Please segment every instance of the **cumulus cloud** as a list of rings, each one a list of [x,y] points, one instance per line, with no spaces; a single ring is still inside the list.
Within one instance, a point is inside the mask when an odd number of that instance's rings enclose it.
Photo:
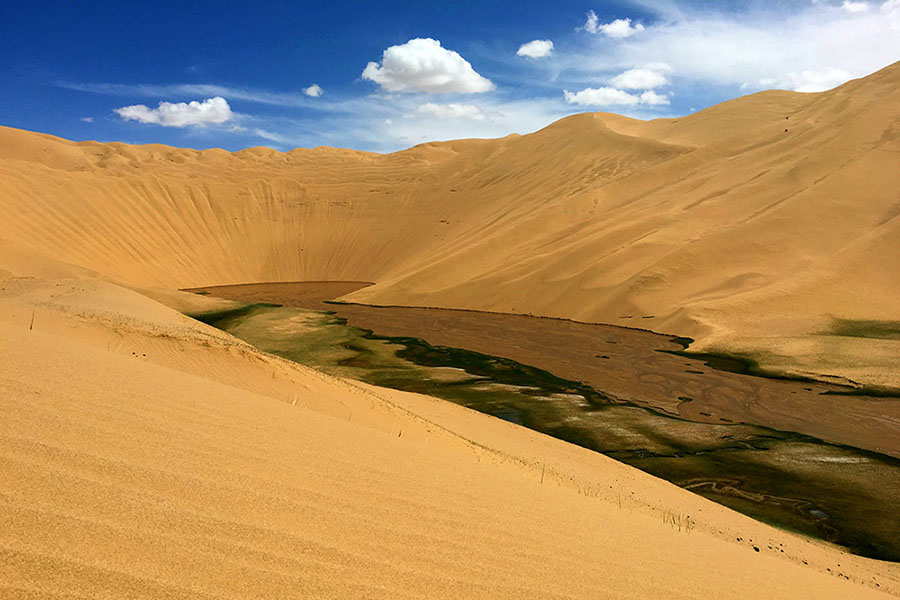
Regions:
[[[234,115],[230,107],[224,98],[218,96],[201,101],[181,102],[180,103],[160,102],[157,108],[152,109],[144,105],[134,105],[113,109],[119,116],[126,120],[134,120],[145,123],[157,124],[169,127],[204,126],[208,124],[220,124],[230,120]]]
[[[586,31],[593,34],[602,34],[612,38],[625,38],[640,32],[644,30],[644,26],[639,23],[632,25],[631,18],[617,19],[609,23],[603,24],[599,23],[598,15],[591,9],[587,14],[587,18],[585,23],[582,28]]]
[[[868,1],[869,10],[850,13],[840,3],[799,5],[789,11],[776,3],[749,3],[747,10],[736,13],[703,11],[689,4],[680,5],[680,14],[671,14],[646,26],[642,35],[631,37],[624,43],[601,36],[591,36],[588,49],[571,55],[555,55],[560,68],[579,75],[578,83],[588,85],[599,77],[609,77],[617,74],[612,69],[626,69],[664,58],[683,81],[697,88],[705,85],[738,87],[747,82],[745,88],[774,87],[804,91],[833,87],[851,78],[863,76],[896,61],[900,53],[900,0]]]
[[[324,90],[317,84],[314,83],[307,87],[302,90],[305,95],[311,97],[315,98],[319,97],[323,94]]]
[[[636,68],[630,69],[618,75],[612,79],[610,83],[617,88],[626,89],[652,89],[669,84],[668,78],[661,72],[669,65],[663,65],[662,68]]]
[[[640,104],[652,106],[670,105],[669,97],[665,94],[660,94],[652,90],[644,91],[640,96]]]
[[[667,95],[661,95],[651,90],[646,91],[639,95],[630,93],[623,90],[610,87],[602,87],[598,88],[586,88],[578,92],[564,91],[564,97],[567,103],[585,106],[636,106],[641,104],[650,106],[667,105],[669,101]]]
[[[480,107],[472,104],[461,104],[457,103],[439,104],[428,102],[418,107],[416,111],[419,114],[442,120],[449,119],[459,119],[461,118],[482,121],[486,119],[486,116]]]
[[[87,116],[89,117],[84,117],[80,118],[81,121],[87,123],[93,123],[94,119],[93,117]]]
[[[393,92],[464,93],[486,92],[494,89],[494,84],[474,70],[469,62],[456,52],[442,47],[440,41],[429,38],[415,38],[404,44],[389,47],[384,51],[381,63],[369,62],[362,74],[362,78],[376,83],[386,90]]]
[[[820,71],[806,70],[799,73],[789,73],[787,77],[791,81],[793,89],[798,92],[819,92],[834,88],[838,85],[845,82],[851,78],[851,75],[845,70],[833,68],[829,68]]]
[[[577,107],[560,102],[559,98],[529,98],[514,100],[501,98],[491,95],[478,99],[478,108],[484,118],[455,117],[452,113],[435,116],[431,107],[420,110],[422,103],[414,96],[396,96],[389,98],[373,94],[363,100],[370,105],[369,112],[375,111],[376,104],[382,112],[376,119],[374,113],[370,122],[371,126],[360,133],[370,140],[367,146],[373,149],[395,149],[429,141],[475,138],[494,138],[516,133],[525,134],[543,127],[560,118],[578,111]],[[393,119],[390,127],[384,122],[384,118]]]
[[[866,12],[870,8],[866,2],[846,0],[842,3],[842,8],[847,11],[853,13]]]
[[[600,88],[586,88],[578,92],[572,92],[565,90],[563,94],[567,103],[585,106],[636,105],[639,101],[638,97],[625,91],[609,87],[602,87]]]
[[[520,56],[534,59],[547,57],[551,55],[554,46],[552,40],[533,40],[520,46],[516,54]]]

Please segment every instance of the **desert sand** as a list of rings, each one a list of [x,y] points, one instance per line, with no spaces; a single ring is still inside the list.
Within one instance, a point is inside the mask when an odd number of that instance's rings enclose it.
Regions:
[[[60,260],[131,285],[176,288],[271,281],[339,280],[377,283],[348,297],[358,302],[518,312],[633,326],[696,338],[694,349],[752,353],[765,366],[794,372],[836,375],[875,385],[899,386],[900,339],[891,334],[862,337],[826,335],[836,319],[896,322],[900,309],[896,286],[900,270],[899,170],[900,62],[824,93],[764,92],[733,100],[679,119],[639,121],[604,113],[575,115],[528,136],[427,144],[387,156],[325,147],[280,153],[263,147],[234,152],[72,141],[18,130],[0,128],[0,238],[16,249]]]
[[[344,598],[348,597],[619,598],[873,598],[900,591],[898,566],[861,558],[763,525],[607,458],[442,401],[334,379],[268,355],[132,291],[96,280],[6,279],[0,299],[0,389],[2,393],[2,504],[0,595],[12,598]]]
[[[470,598],[866,598],[900,594],[899,567],[850,555],[840,549],[771,528],[602,456],[435,399],[335,379],[269,355],[178,313],[220,309],[228,303],[172,291],[179,288],[261,281],[332,280],[376,282],[346,297],[359,302],[483,309],[631,325],[697,338],[696,348],[751,352],[769,366],[896,386],[900,339],[825,335],[835,320],[897,321],[899,145],[900,63],[880,72],[821,94],[766,92],[734,100],[681,119],[640,122],[602,113],[573,116],[532,135],[428,144],[390,155],[321,148],[280,153],[263,147],[236,152],[71,141],[0,127],[0,553],[0,596],[15,598],[465,597]]]

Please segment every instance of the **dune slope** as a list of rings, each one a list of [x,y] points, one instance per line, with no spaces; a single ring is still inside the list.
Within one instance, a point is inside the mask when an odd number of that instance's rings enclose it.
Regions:
[[[696,348],[749,352],[768,366],[797,372],[829,373],[881,385],[900,385],[900,340],[890,333],[900,318],[900,297],[894,291],[900,271],[900,168],[900,67],[899,63],[819,95],[769,91],[733,100],[686,117],[642,122],[602,113],[575,115],[528,136],[428,144],[388,155],[322,148],[279,153],[262,147],[235,152],[68,141],[41,134],[0,128],[0,240],[20,251],[50,257],[133,285],[175,288],[245,282],[305,280],[363,280],[377,283],[348,297],[371,303],[451,307],[538,314],[642,327],[698,338]],[[830,336],[835,322],[875,321],[875,334]]]
[[[879,598],[900,592],[898,566],[864,559],[771,528],[601,456],[448,403],[338,380],[259,352],[135,292],[91,279],[6,279],[0,282],[0,523],[0,596],[20,598],[438,598]]]

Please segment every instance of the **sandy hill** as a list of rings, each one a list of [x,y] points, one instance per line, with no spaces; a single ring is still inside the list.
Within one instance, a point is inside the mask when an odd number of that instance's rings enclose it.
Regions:
[[[773,368],[841,375],[874,384],[900,385],[900,344],[894,331],[900,312],[896,283],[900,275],[900,128],[900,63],[819,95],[772,91],[740,98],[685,117],[644,122],[604,113],[575,115],[528,136],[427,144],[389,155],[323,148],[280,153],[263,147],[234,152],[69,141],[14,129],[0,128],[0,244],[10,252],[42,256],[70,263],[128,284],[174,288],[245,282],[333,279],[376,281],[348,299],[372,303],[454,307],[538,314],[642,327],[697,338],[696,348],[749,352]],[[863,337],[825,335],[835,322],[876,321]]]
[[[766,526],[602,456],[442,401],[339,380],[259,352],[174,310],[214,310],[228,303],[174,292],[173,288],[241,282],[325,279],[374,280],[350,298],[373,303],[433,305],[544,314],[630,325],[636,324],[698,337],[700,345],[752,351],[785,368],[833,372],[877,383],[896,382],[898,347],[890,322],[898,320],[900,64],[823,94],[763,93],[735,100],[682,119],[641,122],[605,114],[572,116],[532,135],[422,145],[390,156],[326,148],[279,153],[264,147],[235,152],[70,141],[0,127],[0,598],[91,598],[874,598],[900,594],[898,565],[869,560]],[[823,336],[836,319],[868,322],[865,335]]]
[[[133,291],[92,279],[6,278],[0,288],[0,597],[21,599],[454,598],[835,598],[885,598],[900,593],[898,565],[868,560],[769,527],[608,458],[443,401],[342,381],[265,354]],[[169,304],[206,302],[167,295]]]

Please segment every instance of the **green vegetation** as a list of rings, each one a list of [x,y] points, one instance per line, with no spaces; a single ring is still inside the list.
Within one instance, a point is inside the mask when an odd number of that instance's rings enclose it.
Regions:
[[[900,321],[861,320],[841,319],[833,319],[830,329],[823,334],[825,335],[893,340],[900,340]]]
[[[675,336],[675,337],[670,338],[670,342],[677,344],[681,346],[683,350],[687,350],[687,349],[695,340],[691,339],[693,338]]]
[[[900,461],[877,454],[822,442],[810,437],[742,423],[698,423],[655,412],[640,406],[619,402],[591,387],[515,361],[459,349],[436,346],[412,337],[387,337],[347,325],[345,320],[325,312],[258,304],[200,316],[203,321],[223,329],[261,349],[336,375],[387,387],[436,396],[558,438],[603,453],[725,505],[771,523],[847,546],[857,553],[881,559],[900,560],[900,537],[894,508],[900,504]],[[708,366],[752,375],[759,369],[754,360],[744,357],[671,351],[676,354],[704,360]],[[676,337],[680,345],[686,348],[690,341]]]
[[[486,355],[471,351],[432,345],[423,340],[415,338],[378,336],[368,331],[366,337],[370,339],[376,339],[403,346],[395,355],[417,365],[428,367],[450,367],[464,370],[468,373],[497,383],[538,389],[543,394],[577,394],[591,404],[600,405],[608,403],[609,398],[585,384],[560,378],[547,371],[519,363],[508,359]]]
[[[700,352],[693,352],[685,350],[656,350],[660,352],[680,356],[685,358],[703,361],[706,366],[716,370],[765,378],[805,382],[817,382],[813,378],[782,373],[762,368],[755,359],[747,355],[728,353]],[[686,340],[690,338],[672,338],[670,341],[686,346],[681,340]]]
[[[825,395],[854,396],[864,396],[878,398],[891,398],[896,399],[900,398],[900,388],[868,385],[864,386],[838,390],[829,390],[822,393]]]
[[[762,368],[755,359],[747,355],[728,353],[691,352],[686,350],[693,341],[691,338],[673,337],[669,341],[681,345],[685,350],[657,350],[657,351],[687,358],[699,360],[712,369],[757,377],[811,383],[820,383],[817,379],[784,373]],[[864,337],[883,339],[900,339],[900,321],[865,321],[835,320],[836,325],[825,335]],[[826,395],[861,396],[884,398],[900,398],[900,389],[882,386],[862,386],[858,387],[843,385],[839,388],[821,392]],[[688,373],[703,374],[700,371],[685,369]]]
[[[217,311],[201,313],[188,313],[186,316],[207,324],[227,331],[231,320],[235,319],[248,315],[261,308],[277,307],[281,305],[261,303],[259,304],[249,304],[238,306],[234,308]]]

